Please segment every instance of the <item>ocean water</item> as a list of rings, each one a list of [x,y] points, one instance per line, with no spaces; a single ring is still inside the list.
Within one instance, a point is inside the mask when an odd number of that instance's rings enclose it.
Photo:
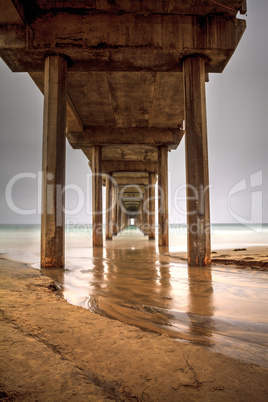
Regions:
[[[174,257],[174,253],[186,250],[186,227],[182,225],[170,225],[170,249],[159,249],[156,242],[150,241],[136,227],[130,227],[110,241],[105,242],[104,248],[92,248],[91,227],[87,225],[79,225],[66,228],[66,266],[64,270],[56,269],[41,270],[62,286],[59,292],[69,303],[81,306],[93,312],[137,326],[146,331],[152,331],[166,334],[183,342],[191,342],[240,359],[268,367],[267,347],[268,343],[268,272],[219,265],[208,268],[187,267],[185,263]],[[12,226],[0,225],[0,252],[15,260],[26,262],[40,270],[40,226]],[[262,249],[264,257],[268,255],[268,225],[247,227],[236,225],[213,225],[212,230],[212,249],[217,250],[252,247]]]

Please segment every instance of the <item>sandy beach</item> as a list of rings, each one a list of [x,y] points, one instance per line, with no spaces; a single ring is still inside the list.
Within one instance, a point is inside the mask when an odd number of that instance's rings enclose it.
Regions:
[[[165,335],[155,334],[90,312],[80,307],[73,306],[57,296],[53,281],[25,264],[11,261],[2,257],[0,261],[1,291],[2,298],[1,317],[1,400],[54,401],[74,400],[81,401],[102,401],[106,400],[125,401],[231,401],[265,401],[268,391],[268,370],[262,367],[237,360],[218,353],[214,353],[203,347],[180,342]]]
[[[0,0],[1,37],[0,42],[0,144],[1,154],[0,207],[0,401],[36,402],[103,402],[268,402],[268,228],[267,133],[268,5],[268,0],[136,1],[122,0],[88,1]]]

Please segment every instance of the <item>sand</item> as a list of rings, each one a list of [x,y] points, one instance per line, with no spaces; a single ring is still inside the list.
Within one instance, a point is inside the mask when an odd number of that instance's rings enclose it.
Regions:
[[[1,340],[0,395],[2,400],[31,401],[105,401],[109,400],[124,401],[265,401],[268,394],[268,370],[264,368],[211,352],[206,348],[180,342],[163,335],[145,332],[138,328],[94,314],[80,307],[73,306],[57,296],[53,281],[25,264],[14,262],[1,258],[0,263],[1,296]]]

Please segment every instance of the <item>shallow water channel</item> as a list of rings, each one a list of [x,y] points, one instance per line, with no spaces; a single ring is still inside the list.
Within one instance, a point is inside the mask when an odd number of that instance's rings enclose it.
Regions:
[[[268,276],[266,272],[229,266],[214,266],[210,268],[189,267],[170,255],[164,248],[159,250],[154,241],[148,241],[141,233],[127,234],[123,232],[112,241],[106,243],[106,248],[87,248],[86,254],[83,246],[76,247],[67,260],[65,270],[41,270],[61,285],[60,294],[70,303],[81,306],[93,312],[137,326],[144,330],[162,333],[184,342],[189,342],[210,348],[215,351],[253,363],[268,367],[268,318],[267,314],[268,290]]]

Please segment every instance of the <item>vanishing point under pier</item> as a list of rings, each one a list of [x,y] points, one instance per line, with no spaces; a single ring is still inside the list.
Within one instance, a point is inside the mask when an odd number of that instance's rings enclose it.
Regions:
[[[189,266],[206,266],[211,262],[209,187],[205,84],[209,79],[209,74],[222,72],[232,56],[246,28],[245,20],[237,18],[237,13],[246,14],[246,0],[213,0],[157,1],[153,0],[81,1],[6,0],[0,2],[0,55],[13,72],[27,72],[44,95],[42,172],[41,267],[63,267],[65,254],[64,245],[64,208],[65,160],[66,137],[73,148],[82,150],[88,159],[92,173],[93,247],[103,247],[104,235],[109,241],[134,218],[135,224],[153,241],[157,241],[160,247],[168,247],[168,152],[177,148],[185,135],[186,153],[187,222],[188,227],[187,244]],[[102,187],[106,185],[106,233],[103,233],[102,198]],[[157,181],[158,205],[158,239],[155,239],[155,185]]]

